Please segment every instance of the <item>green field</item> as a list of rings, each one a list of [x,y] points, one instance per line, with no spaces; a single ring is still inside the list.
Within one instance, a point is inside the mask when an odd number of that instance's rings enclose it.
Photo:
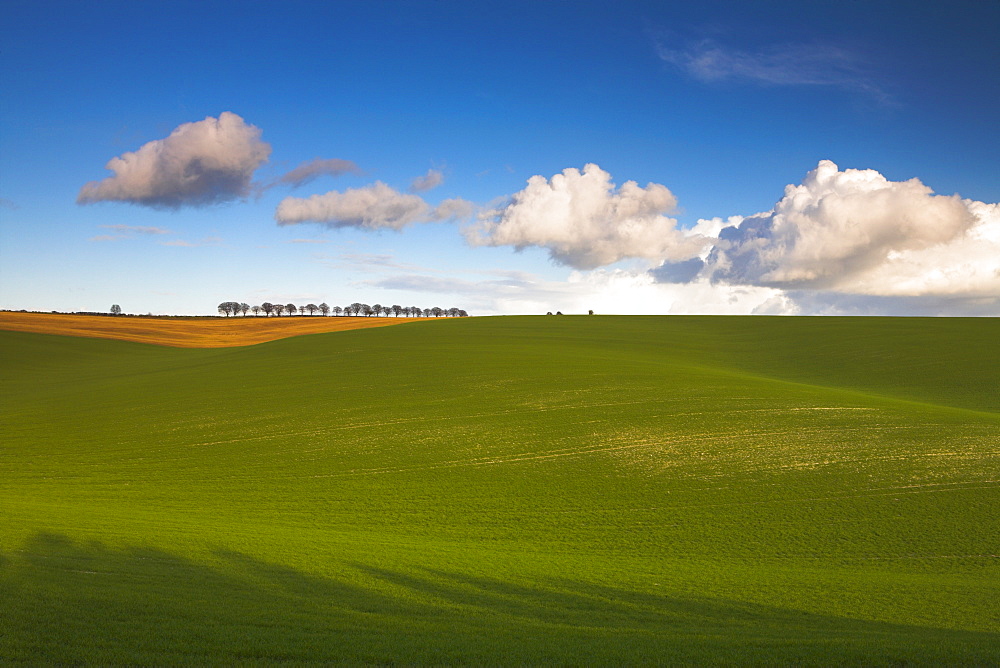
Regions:
[[[0,663],[176,663],[566,664],[736,663],[821,665],[1000,664],[1000,319],[951,319],[569,316],[470,318],[301,337],[241,348],[177,349],[106,340],[0,332],[3,443],[0,447]]]

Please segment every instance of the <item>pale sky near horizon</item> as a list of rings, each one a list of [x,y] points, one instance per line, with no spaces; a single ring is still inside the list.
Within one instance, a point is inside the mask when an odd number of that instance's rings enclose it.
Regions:
[[[213,314],[221,301],[456,306],[474,315],[547,312],[1000,315],[1000,2],[377,2],[59,2],[7,0],[0,16],[0,309],[106,311],[114,302],[130,313]]]

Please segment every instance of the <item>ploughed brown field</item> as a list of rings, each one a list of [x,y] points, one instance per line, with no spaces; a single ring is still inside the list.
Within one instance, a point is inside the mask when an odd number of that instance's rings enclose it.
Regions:
[[[299,335],[340,331],[394,325],[426,318],[315,316],[200,318],[171,318],[6,312],[0,312],[0,330],[115,339],[176,347],[203,348],[246,346]]]

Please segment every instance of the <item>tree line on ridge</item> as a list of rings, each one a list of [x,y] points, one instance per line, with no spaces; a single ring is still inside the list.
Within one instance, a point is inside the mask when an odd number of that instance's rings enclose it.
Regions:
[[[282,305],[265,302],[258,306],[239,302],[227,301],[219,304],[217,312],[228,317],[240,315],[245,316],[251,311],[256,317],[263,313],[265,317],[272,316],[279,317],[283,315],[291,316],[297,314],[314,316],[317,312],[323,316],[362,316],[429,317],[467,317],[468,313],[464,309],[455,308],[443,309],[439,307],[424,308],[395,305],[385,306],[378,304],[371,305],[356,302],[344,307],[336,306],[331,307],[324,303],[317,305],[312,303],[298,306],[292,303]]]

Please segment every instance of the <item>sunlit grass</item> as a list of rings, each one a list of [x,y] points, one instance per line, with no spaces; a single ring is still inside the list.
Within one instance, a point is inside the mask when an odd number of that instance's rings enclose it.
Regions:
[[[0,658],[5,661],[123,663],[302,661],[416,664],[615,664],[665,662],[923,664],[1000,662],[1000,520],[1000,406],[997,320],[541,317],[472,319],[301,337],[245,348],[185,350],[90,339],[1,332],[4,445],[0,453]]]

